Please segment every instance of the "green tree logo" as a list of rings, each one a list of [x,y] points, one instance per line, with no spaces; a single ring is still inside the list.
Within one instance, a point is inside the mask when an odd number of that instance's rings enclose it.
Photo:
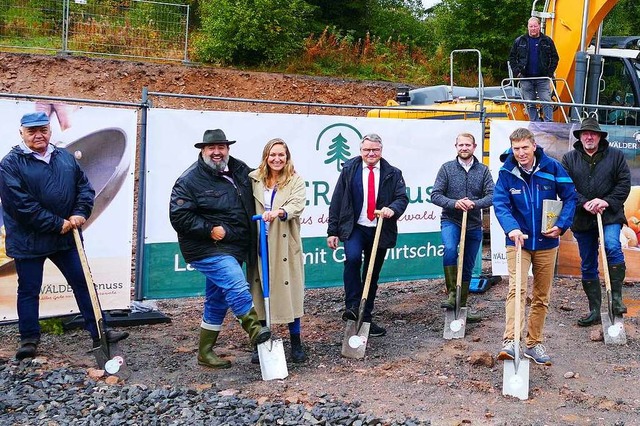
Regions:
[[[351,153],[349,147],[349,140],[356,140],[359,142],[362,137],[361,133],[354,127],[348,124],[342,123],[338,123],[326,127],[318,136],[316,144],[316,150],[320,151],[321,142],[326,133],[325,139],[331,138],[328,145],[328,149],[324,163],[327,164],[335,163],[337,172],[341,172],[343,163],[351,157]]]
[[[346,138],[340,133],[330,141],[333,143],[329,146],[329,150],[327,153],[327,159],[323,162],[326,164],[336,163],[337,172],[341,172],[343,162],[350,158],[351,154],[349,150],[348,142]]]

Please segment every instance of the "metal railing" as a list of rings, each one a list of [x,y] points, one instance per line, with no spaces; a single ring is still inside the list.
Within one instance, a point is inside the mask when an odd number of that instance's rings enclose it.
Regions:
[[[59,52],[64,54],[77,53],[94,55],[188,61],[189,5],[145,0],[122,0],[117,2],[102,0],[0,0],[0,47],[16,49],[24,49]]]

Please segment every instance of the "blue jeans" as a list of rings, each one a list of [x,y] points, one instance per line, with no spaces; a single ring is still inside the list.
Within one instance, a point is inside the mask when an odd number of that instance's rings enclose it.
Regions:
[[[458,261],[458,248],[461,236],[461,227],[453,222],[446,220],[441,222],[441,234],[444,247],[443,262],[443,267],[452,266],[456,266]],[[482,228],[476,229],[467,229],[466,233],[463,263],[462,281],[470,281],[478,252],[482,241]]]
[[[370,261],[375,231],[375,227],[366,227],[359,225],[355,225],[350,238],[344,242],[345,259],[343,276],[345,291],[345,304],[347,308],[357,310],[359,306]],[[373,271],[363,317],[363,321],[367,322],[371,322],[375,299],[378,287],[378,282],[379,276],[387,249],[378,249],[374,261]]]
[[[537,100],[549,102],[551,101],[551,88],[549,79],[545,78],[530,80],[521,80],[520,85],[523,99],[533,101]],[[532,103],[526,105],[530,121],[543,121],[538,115],[536,105]],[[543,105],[544,121],[550,122],[553,121],[553,105]]]
[[[583,280],[599,279],[598,268],[599,240],[599,234],[597,229],[583,232],[573,232],[578,244],[581,261],[581,271]],[[613,265],[624,263],[624,257],[620,241],[621,224],[610,224],[603,226],[604,242],[607,261],[610,266]]]
[[[40,339],[39,312],[39,298],[43,280],[43,268],[45,260],[49,258],[60,270],[73,291],[76,302],[85,323],[84,327],[94,339],[98,338],[97,326],[92,304],[84,274],[77,250],[75,249],[59,251],[47,256],[24,259],[15,259],[15,263],[18,279],[17,308],[19,329],[21,340],[31,340],[36,341]]]
[[[252,297],[240,262],[231,255],[219,254],[197,261],[190,262],[192,266],[206,276],[205,301],[203,315],[203,322],[216,328],[221,326],[228,310],[230,308],[235,316],[239,317],[248,313],[253,306]]]

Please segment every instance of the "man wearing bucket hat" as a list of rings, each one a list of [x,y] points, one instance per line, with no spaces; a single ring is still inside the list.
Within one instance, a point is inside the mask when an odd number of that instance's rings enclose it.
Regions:
[[[600,310],[601,306],[601,287],[598,270],[598,245],[599,234],[597,222],[597,213],[602,215],[605,249],[611,282],[612,308],[615,315],[622,315],[628,311],[622,300],[622,289],[626,268],[620,240],[621,225],[626,224],[623,204],[629,195],[631,186],[630,170],[622,152],[608,143],[607,132],[602,131],[596,119],[590,116],[582,121],[580,128],[572,133],[578,141],[573,144],[574,149],[563,156],[562,163],[575,183],[578,194],[578,201],[571,229],[578,243],[581,260],[581,270],[582,284],[589,303],[589,313],[578,320],[578,326],[590,326],[601,322]]]
[[[93,308],[82,266],[73,235],[72,228],[80,228],[89,217],[93,208],[95,191],[72,154],[49,143],[51,136],[49,117],[43,112],[25,113],[21,119],[20,133],[22,140],[0,162],[0,197],[2,201],[7,255],[14,259],[18,279],[17,306],[20,346],[16,354],[17,359],[31,358],[36,355],[41,333],[39,322],[39,299],[43,278],[43,267],[48,258],[60,269],[72,290],[87,330],[93,338],[94,347],[100,344]],[[128,337],[128,333],[107,329],[106,334],[108,342],[113,343]]]
[[[230,366],[230,361],[218,357],[213,350],[228,309],[232,310],[242,327],[249,335],[252,346],[267,341],[271,335],[269,329],[261,325],[253,305],[251,293],[242,269],[243,261],[252,266],[256,259],[256,231],[251,219],[255,211],[251,184],[248,175],[251,170],[245,163],[229,155],[229,146],[236,142],[228,139],[221,129],[205,130],[202,141],[193,145],[201,151],[197,159],[177,180],[172,190],[170,201],[170,221],[177,233],[180,249],[185,260],[206,277],[204,310],[200,330],[198,364],[214,368],[226,368]]]

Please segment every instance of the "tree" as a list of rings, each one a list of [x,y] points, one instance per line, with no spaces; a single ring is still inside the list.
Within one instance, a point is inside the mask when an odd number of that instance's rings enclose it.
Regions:
[[[434,8],[433,15],[426,20],[435,26],[436,39],[446,53],[456,49],[475,48],[481,50],[483,67],[487,67],[503,75],[507,75],[506,63],[511,46],[516,37],[526,31],[527,20],[530,16],[531,0],[503,0],[499,2],[492,0],[444,0],[441,4]],[[460,57],[461,62],[470,68],[477,59],[466,55]]]
[[[202,61],[251,65],[280,62],[302,47],[303,40],[308,34],[306,21],[314,9],[302,0],[201,0],[202,35],[196,43],[197,57]]]
[[[616,36],[637,35],[640,28],[640,3],[636,0],[620,0],[605,19],[604,22],[603,35],[612,36]]]

